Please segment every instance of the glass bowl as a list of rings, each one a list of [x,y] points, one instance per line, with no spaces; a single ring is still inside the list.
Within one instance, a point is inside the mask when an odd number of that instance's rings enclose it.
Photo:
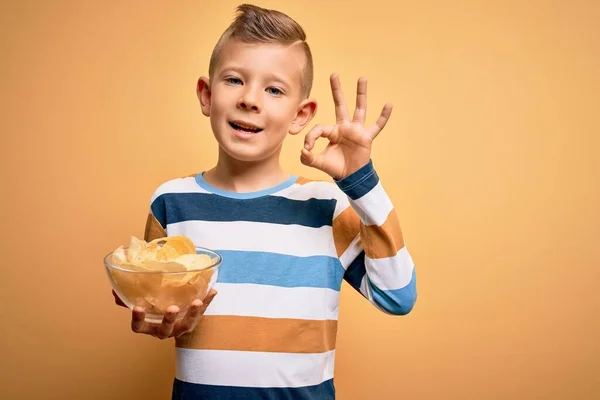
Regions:
[[[136,306],[144,307],[146,313],[145,321],[155,323],[161,323],[168,307],[174,305],[180,308],[177,319],[183,318],[194,299],[204,299],[216,282],[222,262],[222,256],[214,251],[200,247],[196,247],[196,254],[204,254],[210,256],[215,262],[206,268],[179,272],[147,271],[134,270],[112,264],[113,251],[104,257],[104,263],[108,277],[113,289],[126,306],[131,310]]]

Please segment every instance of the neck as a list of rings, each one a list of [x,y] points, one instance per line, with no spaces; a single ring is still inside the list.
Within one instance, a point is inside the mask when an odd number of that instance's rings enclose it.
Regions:
[[[219,148],[219,158],[216,166],[205,173],[204,178],[208,183],[222,190],[239,193],[260,191],[272,187],[285,181],[289,177],[280,166],[278,154],[263,160],[249,162],[237,160],[228,155],[225,151]]]

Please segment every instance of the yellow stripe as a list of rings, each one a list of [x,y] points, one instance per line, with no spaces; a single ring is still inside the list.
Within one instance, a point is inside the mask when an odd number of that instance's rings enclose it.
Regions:
[[[392,209],[386,220],[382,226],[377,226],[373,225],[367,226],[361,224],[361,237],[366,256],[372,259],[392,257],[396,255],[400,249],[404,247],[403,237],[395,209]]]
[[[309,183],[312,181],[308,179],[303,177],[298,177],[295,183],[301,185],[305,185],[303,184]]]
[[[360,219],[352,207],[348,206],[345,210],[338,215],[333,221],[332,228],[337,254],[339,258],[346,250],[354,239],[359,234],[360,228]]]
[[[176,346],[193,349],[224,350],[295,353],[321,353],[334,349],[337,330],[337,320],[311,320],[233,316],[206,315],[201,317],[200,321],[194,331],[179,337],[176,341]]]
[[[295,183],[299,185],[304,185],[308,183],[315,182],[331,182],[326,180],[320,179],[310,179],[303,177],[298,177]]]
[[[147,219],[145,229],[144,240],[148,242],[155,239],[165,237],[167,236],[166,232],[159,222],[152,213],[149,213]]]

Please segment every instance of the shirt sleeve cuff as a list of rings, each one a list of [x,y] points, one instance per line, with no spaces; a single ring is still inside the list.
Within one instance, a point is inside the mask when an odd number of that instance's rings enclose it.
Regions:
[[[372,160],[369,161],[369,162],[358,170],[346,177],[340,180],[334,180],[338,187],[349,197],[353,200],[356,200],[362,197],[373,189],[379,182],[379,178],[374,168]]]

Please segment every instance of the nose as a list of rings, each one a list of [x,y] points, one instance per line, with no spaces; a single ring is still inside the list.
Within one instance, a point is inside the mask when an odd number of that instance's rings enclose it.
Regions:
[[[260,95],[256,92],[258,91],[248,87],[248,89],[243,92],[237,103],[237,107],[244,110],[256,112],[261,112]]]

